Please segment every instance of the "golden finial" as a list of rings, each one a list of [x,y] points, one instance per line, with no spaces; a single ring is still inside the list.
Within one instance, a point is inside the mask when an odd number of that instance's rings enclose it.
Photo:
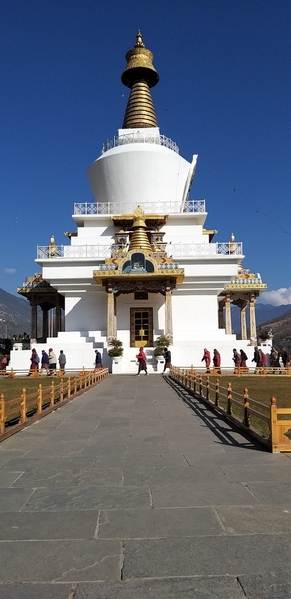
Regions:
[[[236,252],[237,248],[237,244],[235,242],[235,237],[234,233],[231,233],[229,246],[229,250],[231,254],[237,253]]]
[[[134,46],[136,48],[145,48],[145,45],[142,40],[142,35],[140,30],[138,30],[136,37],[136,42]]]
[[[129,251],[135,250],[136,251],[140,249],[147,252],[151,251],[151,246],[146,231],[145,214],[141,207],[138,205],[133,215],[133,219],[134,219],[132,227],[134,231],[130,241]]]
[[[153,54],[145,46],[142,40],[142,36],[139,29],[136,37],[136,41],[134,47],[126,53],[126,57],[127,65],[122,74],[121,79],[123,84],[131,89],[131,91],[127,106],[122,128],[125,129],[134,129],[158,127],[157,119],[150,91],[150,88],[155,86],[159,80],[159,76],[152,63],[153,59]]]
[[[141,207],[138,205],[134,213],[133,212],[134,221],[132,227],[142,227],[146,228],[145,218],[145,214]]]

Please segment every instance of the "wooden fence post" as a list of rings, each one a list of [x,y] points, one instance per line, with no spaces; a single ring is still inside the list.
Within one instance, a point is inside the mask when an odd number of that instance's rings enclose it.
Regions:
[[[227,413],[231,415],[232,413],[232,387],[230,382],[228,383],[227,398]]]
[[[64,399],[64,385],[63,378],[61,378],[60,383],[60,401],[61,403]]]
[[[199,395],[202,396],[202,375],[200,375],[199,380]]]
[[[67,380],[67,395],[69,399],[71,395],[71,379],[70,376]]]
[[[42,388],[42,384],[39,384],[38,386],[37,403],[37,413],[40,414],[42,413],[43,397]]]
[[[26,416],[27,410],[27,400],[26,389],[24,388],[22,388],[21,393],[21,397],[20,412],[21,422],[26,422],[27,420],[27,414]]]
[[[74,391],[73,391],[75,395],[77,392],[77,378],[78,377],[74,376]]]
[[[209,402],[210,396],[210,381],[209,376],[207,376],[206,385],[206,398]]]
[[[274,447],[278,444],[277,423],[277,409],[276,398],[272,395],[270,402],[270,437],[271,449],[272,453],[274,451]]]
[[[249,428],[250,426],[250,421],[249,402],[249,395],[248,390],[246,387],[244,390],[244,411],[243,422],[245,426]]]
[[[55,394],[54,383],[52,380],[50,387],[50,394],[49,392],[50,400],[50,407],[52,407],[54,406]]]
[[[215,406],[219,407],[219,379],[216,379],[215,396]]]
[[[5,430],[5,421],[6,417],[5,412],[5,402],[4,395],[2,392],[0,395],[0,434],[3,434]]]

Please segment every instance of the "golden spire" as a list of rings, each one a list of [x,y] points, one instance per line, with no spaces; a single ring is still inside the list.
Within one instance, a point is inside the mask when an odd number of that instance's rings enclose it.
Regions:
[[[132,227],[134,230],[130,242],[129,251],[133,250],[137,251],[139,250],[146,251],[150,251],[152,250],[146,231],[145,215],[143,210],[138,205],[133,215],[134,221]]]
[[[145,48],[140,30],[139,29],[136,38],[136,42],[133,49],[127,52],[126,57],[127,65],[121,76],[122,83],[131,89],[131,91],[126,110],[122,128],[142,128],[157,127],[158,125],[154,107],[150,91],[150,88],[155,86],[159,80],[159,76],[152,63],[153,55],[149,50]]]

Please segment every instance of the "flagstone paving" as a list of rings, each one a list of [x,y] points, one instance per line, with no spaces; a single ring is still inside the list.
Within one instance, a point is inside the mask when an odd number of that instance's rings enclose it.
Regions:
[[[189,396],[168,378],[157,375],[142,377],[116,375],[0,444],[0,596],[6,599],[200,599],[286,599],[291,596],[290,556],[291,550],[291,454],[271,454],[195,399],[191,408],[185,401]]]

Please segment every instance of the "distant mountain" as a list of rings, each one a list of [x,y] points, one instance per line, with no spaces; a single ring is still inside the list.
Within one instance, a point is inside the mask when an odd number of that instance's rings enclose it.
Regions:
[[[284,306],[284,307],[289,309],[282,314],[268,320],[264,322],[258,327],[258,331],[263,330],[261,331],[272,329],[273,335],[274,335],[273,342],[274,346],[279,349],[283,349],[285,347],[291,355],[291,306]],[[277,308],[283,308],[283,306],[280,306]]]
[[[29,302],[20,296],[18,297],[0,289],[0,338],[6,337],[6,324],[7,326],[7,335],[10,339],[14,335],[21,335],[25,332],[30,334],[31,326],[31,315]],[[274,345],[281,347],[286,346],[291,354],[291,305],[284,305],[276,306],[256,303],[256,318],[258,330],[262,330],[272,328],[274,336]],[[234,333],[240,333],[240,312],[238,308],[234,306],[232,308],[232,322]]]
[[[0,338],[6,338],[6,325],[7,327],[7,337],[10,338],[14,335],[21,335],[25,332],[30,334],[31,324],[31,319],[30,306],[29,302],[20,296],[18,297],[11,294],[0,288]]]
[[[287,313],[291,312],[291,305],[285,305],[275,306],[266,304],[262,304],[256,303],[256,318],[257,328],[260,328],[261,326],[271,322]],[[232,305],[232,324],[233,330],[236,334],[240,333],[240,311],[238,307]],[[247,311],[247,327],[249,325],[248,310]]]
[[[291,311],[291,305],[284,305],[276,306],[265,304],[256,303],[256,317],[257,325],[261,325],[262,323],[266,323],[272,320],[274,320]]]

